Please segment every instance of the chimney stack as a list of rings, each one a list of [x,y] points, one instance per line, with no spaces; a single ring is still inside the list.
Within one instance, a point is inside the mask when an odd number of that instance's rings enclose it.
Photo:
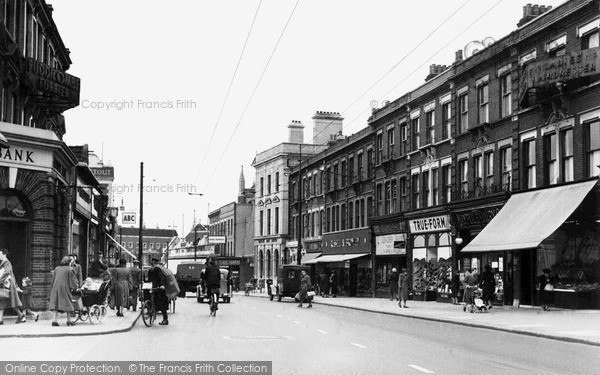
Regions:
[[[330,136],[339,133],[341,134],[343,127],[343,118],[339,112],[333,112],[317,111],[312,118],[314,122],[313,125],[313,138],[312,143],[315,145],[320,145],[327,144],[330,139]]]
[[[289,133],[289,143],[304,143],[304,126],[301,121],[296,120],[292,120],[292,122],[288,125]]]
[[[463,50],[457,50],[455,53],[455,62],[461,62],[463,59]]]
[[[523,16],[516,25],[519,27],[528,22],[532,20],[546,12],[552,9],[552,6],[538,5],[537,4],[533,5],[529,3],[523,7]]]
[[[425,79],[426,82],[430,80],[440,74],[448,68],[447,66],[443,65],[436,64],[432,64],[431,66],[430,64],[430,72],[428,76]]]

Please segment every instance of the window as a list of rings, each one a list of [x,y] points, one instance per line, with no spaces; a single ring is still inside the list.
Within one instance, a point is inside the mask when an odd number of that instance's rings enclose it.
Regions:
[[[271,195],[271,175],[268,175],[267,178],[267,194]]]
[[[348,205],[348,229],[353,229],[353,227],[354,219],[353,221],[354,215],[354,207],[353,202],[349,202]]]
[[[450,165],[446,165],[442,167],[442,180],[443,198],[443,202],[441,203],[449,203],[451,200],[452,187],[451,180],[451,167]]]
[[[149,245],[149,249],[152,250],[154,249],[154,243],[151,243],[150,241]]]
[[[341,163],[341,177],[340,175],[341,182],[341,186],[342,188],[346,186],[347,172],[347,164],[346,160],[343,160]]]
[[[486,81],[486,83],[482,84],[477,88],[478,108],[478,123],[489,123],[489,86]]]
[[[332,189],[333,183],[332,185],[333,174],[330,166],[327,166],[326,171],[326,191],[331,191]]]
[[[342,204],[341,207],[341,230],[343,230],[347,229],[346,226],[346,221],[347,213],[346,208],[347,208],[345,204]]]
[[[481,154],[480,154],[473,157],[473,161],[474,183],[475,188],[479,188],[483,187],[483,163]]]
[[[419,176],[418,174],[414,174],[413,173],[411,182],[412,196],[412,209],[416,209],[420,208],[419,195],[420,195],[419,186]]]
[[[587,157],[587,173],[588,177],[595,177],[600,176],[600,119],[597,118],[592,122],[586,124],[586,129],[588,134]]]
[[[144,250],[147,248],[147,244],[145,241],[142,246]]]
[[[439,184],[438,177],[439,179],[438,173],[438,169],[436,168],[437,169],[432,169],[432,198],[431,202],[434,206],[438,204]]]
[[[279,207],[275,207],[274,215],[274,234],[279,234]]]
[[[359,181],[364,178],[363,173],[363,154],[362,152],[357,154],[357,176]]]
[[[403,122],[400,126],[401,146],[400,155],[404,155],[408,152],[407,131],[407,126],[406,122]]]
[[[310,219],[311,223],[310,228],[310,237],[315,237],[316,218],[315,212],[312,212],[310,215]]]
[[[355,201],[355,227],[357,228],[361,226],[360,222],[361,218],[360,209],[360,200],[356,200],[358,201]]]
[[[536,160],[535,143],[535,139],[534,139],[523,142],[524,168],[525,173],[524,178],[524,187],[527,189],[536,188]]]
[[[350,184],[354,182],[354,156],[349,156],[348,161],[348,170],[347,174],[348,178],[348,181]]]
[[[561,169],[563,180],[563,182],[570,182],[574,180],[573,161],[573,129],[568,129],[561,132],[561,154],[562,158]]]
[[[338,189],[338,177],[340,173],[339,172],[339,167],[337,163],[333,165],[333,186],[334,190]]]
[[[383,205],[383,185],[381,184],[377,184],[376,189],[376,199],[377,205],[376,209],[377,215],[380,215],[384,213],[382,205]]]
[[[380,163],[382,161],[383,157],[383,135],[381,132],[377,134],[377,148],[376,159],[376,163]]]
[[[365,223],[363,223],[363,227],[364,226],[368,225],[368,220],[366,219],[370,219],[372,217],[373,213],[373,201],[372,197],[368,197],[367,199],[366,206],[366,216]]]
[[[389,157],[393,157],[394,155],[394,151],[395,137],[394,128],[392,127],[390,128],[389,128],[387,132],[388,146],[388,155]]]
[[[411,151],[415,151],[419,149],[420,145],[420,118],[418,117],[414,119],[413,119],[411,123],[412,139],[412,147]]]
[[[459,169],[459,177],[460,189],[462,193],[464,193],[468,192],[468,159],[463,159],[458,162]]]
[[[546,166],[547,180],[547,184],[551,185],[559,182],[558,155],[557,140],[557,136],[555,132],[544,137],[545,148],[547,161]]]
[[[392,180],[391,183],[391,193],[392,197],[391,198],[391,202],[390,213],[392,213],[396,212],[397,202],[397,182],[396,180]]]
[[[510,190],[511,179],[512,175],[512,150],[509,146],[504,148],[500,149],[500,157],[502,185],[503,185],[504,189]]]
[[[271,209],[267,209],[266,217],[267,221],[267,224],[266,229],[267,235],[270,235],[271,233]]]
[[[326,232],[330,232],[331,230],[331,209],[328,207],[326,210],[326,229],[325,227]]]
[[[259,236],[262,236],[264,232],[263,231],[263,211],[261,211],[263,210],[259,211]]]
[[[361,215],[360,213],[361,219],[361,227],[365,227],[366,225],[366,216],[365,203],[365,199],[361,199],[360,205],[360,209]],[[370,196],[369,199],[371,199]],[[371,203],[372,202],[368,203],[371,204]]]
[[[373,174],[373,149],[371,148],[370,147],[367,151],[367,178],[371,178]]]
[[[260,196],[263,196],[264,194],[264,179],[262,176],[260,179]]]
[[[561,56],[564,56],[566,52],[566,47],[567,39],[566,34],[552,40],[546,44],[546,51],[550,58]]]
[[[451,131],[451,107],[450,102],[448,102],[442,105],[442,139],[447,139],[450,137]]]
[[[400,197],[400,211],[404,211],[408,209],[407,202],[407,190],[406,177],[401,177],[399,183]]]
[[[435,143],[435,121],[434,112],[432,109],[431,111],[425,113],[426,125],[426,144],[430,144]]]
[[[423,194],[422,196],[423,200],[423,207],[428,207],[431,205],[430,188],[430,182],[429,178],[430,176],[430,172],[425,170],[422,174],[422,178]]]
[[[388,180],[385,184],[385,207],[384,212],[385,214],[389,214],[391,211],[391,182],[389,181]]]
[[[488,188],[492,187],[494,183],[494,154],[491,152],[489,152],[484,155],[484,164],[485,182],[485,186]]]
[[[168,245],[166,242],[162,244],[162,248],[165,249],[166,249]]]
[[[458,97],[458,102],[459,116],[458,120],[459,124],[459,133],[465,133],[468,129],[468,94],[464,94]]]
[[[600,47],[600,31],[599,33],[600,25],[600,18],[597,18],[592,21],[588,23],[577,28],[577,35],[581,40],[582,49],[587,49],[596,47]]]
[[[133,242],[130,242],[129,241],[128,246],[130,249],[133,248]]]
[[[507,74],[500,77],[500,95],[501,117],[511,116],[512,111],[512,95],[511,97],[512,89],[511,74]]]
[[[335,214],[336,218],[335,223],[336,230],[338,231],[340,230],[341,218],[340,211],[340,207],[339,205],[335,207]]]

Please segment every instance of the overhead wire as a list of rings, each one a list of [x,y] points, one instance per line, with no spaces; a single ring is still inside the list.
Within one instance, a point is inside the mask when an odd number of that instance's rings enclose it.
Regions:
[[[202,159],[200,165],[198,172],[195,177],[193,185],[195,185],[199,176],[202,171],[203,166],[213,140],[218,125],[220,121],[229,96],[235,79],[243,57],[245,51],[258,14],[263,0],[260,0],[253,18],[249,29],[242,49],[237,62],[233,75],[231,79],[224,99],[219,112],[218,117],[213,127],[209,142],[206,148]]]
[[[289,16],[269,57],[255,86],[237,123],[234,129],[215,166],[206,183],[205,187],[203,191],[208,187],[226,152],[241,123],[264,76],[277,49],[293,16],[300,1],[301,0],[297,0]]]

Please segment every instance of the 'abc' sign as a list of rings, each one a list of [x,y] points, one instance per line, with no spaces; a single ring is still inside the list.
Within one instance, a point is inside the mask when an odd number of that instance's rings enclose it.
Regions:
[[[137,221],[137,213],[135,212],[122,212],[122,217],[121,224],[124,225],[136,225]]]

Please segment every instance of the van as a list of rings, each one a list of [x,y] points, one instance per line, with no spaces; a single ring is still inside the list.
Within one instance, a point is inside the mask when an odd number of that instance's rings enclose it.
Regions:
[[[307,274],[311,271],[309,266],[296,265],[282,265],[278,268],[277,277],[277,285],[268,285],[268,292],[271,302],[276,295],[279,303],[283,297],[290,297],[295,298],[295,296],[300,290],[301,280],[301,276],[300,274],[303,269]]]
[[[180,290],[179,297],[185,298],[185,293],[189,291],[190,292],[196,292],[196,287],[200,284],[201,278],[201,272],[205,266],[201,262],[192,261],[188,262],[183,262],[177,266],[177,271],[175,276]]]

